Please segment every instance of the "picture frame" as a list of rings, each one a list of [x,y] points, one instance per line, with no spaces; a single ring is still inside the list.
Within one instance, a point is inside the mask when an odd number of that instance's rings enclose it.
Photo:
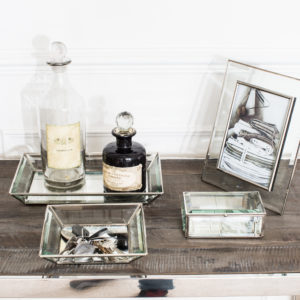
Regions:
[[[284,142],[295,101],[295,97],[285,95],[243,82],[237,81],[228,121],[223,140],[220,156],[217,163],[217,168],[224,172],[242,179],[267,190],[271,192],[282,150],[282,146]],[[274,123],[269,123],[271,119]],[[267,110],[267,114],[263,112]]]
[[[268,209],[283,215],[286,205],[289,191],[296,168],[299,149],[300,108],[298,98],[300,98],[300,79],[270,71],[254,66],[232,60],[228,60],[215,121],[202,173],[202,179],[203,181],[216,186],[226,191],[259,191],[261,195],[264,206]],[[273,150],[275,153],[272,164],[269,164],[269,173],[268,178],[264,178],[265,182],[254,180],[252,176],[255,172],[248,174],[245,173],[246,167],[242,172],[238,169],[227,170],[222,163],[222,156],[227,146],[228,132],[233,129],[239,119],[232,119],[232,115],[237,111],[236,98],[239,85],[245,88],[256,90],[260,92],[266,97],[269,102],[269,109],[263,109],[264,117],[259,116],[255,116],[259,121],[256,125],[256,129],[262,127],[267,130],[271,129],[263,123],[273,123],[274,117],[270,118],[266,112],[278,115],[281,120],[280,127],[277,119],[275,122],[279,128],[277,137],[276,146]],[[250,102],[245,105],[241,105],[241,112],[244,113],[251,107]],[[247,158],[250,151],[243,149],[243,159]],[[277,108],[277,104],[280,99],[282,105]],[[250,138],[257,138],[257,136],[248,136],[248,143]],[[260,130],[251,133],[261,134]],[[256,142],[260,143],[263,138],[259,138]],[[252,157],[256,163],[257,156]],[[249,115],[247,119],[242,121],[250,121]],[[257,171],[265,171],[259,167]]]

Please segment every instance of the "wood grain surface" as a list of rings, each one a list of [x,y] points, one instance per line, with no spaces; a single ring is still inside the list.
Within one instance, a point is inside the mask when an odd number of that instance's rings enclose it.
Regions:
[[[288,198],[285,214],[281,216],[268,211],[266,219],[265,236],[261,239],[185,239],[182,231],[181,214],[180,208],[183,191],[213,191],[219,189],[201,181],[202,160],[163,160],[162,165],[165,194],[145,208],[148,247],[149,255],[129,264],[117,265],[58,265],[39,258],[38,253],[44,216],[45,206],[39,205],[25,205],[7,194],[17,166],[17,161],[0,161],[0,275],[45,275],[49,276],[72,275],[100,275],[104,274],[127,275],[188,275],[242,273],[277,273],[300,272],[300,188],[299,184],[300,168],[297,169]]]

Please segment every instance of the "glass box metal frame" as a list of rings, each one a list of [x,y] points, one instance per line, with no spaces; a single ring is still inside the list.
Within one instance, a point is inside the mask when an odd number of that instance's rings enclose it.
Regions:
[[[259,238],[263,236],[264,224],[264,219],[266,214],[259,192],[254,191],[248,192],[183,192],[183,198],[182,213],[183,229],[187,238]]]
[[[99,203],[134,202],[149,203],[164,193],[160,159],[158,153],[150,154],[147,155],[146,188],[146,192],[122,192],[106,193],[103,189],[102,162],[102,156],[99,154],[86,155],[86,168],[85,184],[81,189],[74,191],[58,192],[54,192],[47,189],[44,184],[44,179],[42,169],[41,155],[27,153],[22,156],[17,169],[9,191],[11,195],[25,204],[48,204],[81,203]]]
[[[297,163],[297,157],[299,150],[299,142],[297,118],[300,116],[300,110],[299,99],[294,100],[293,112],[289,120],[287,133],[280,149],[280,156],[277,165],[277,169],[274,175],[272,187],[270,191],[256,185],[246,180],[225,172],[218,167],[224,140],[228,127],[233,105],[237,83],[242,82],[252,86],[256,86],[264,88],[264,89],[291,96],[295,98],[300,98],[300,79],[295,78],[268,71],[263,69],[234,61],[230,60],[228,62],[218,109],[213,131],[211,137],[202,174],[202,180],[206,182],[214,185],[226,191],[247,191],[256,190],[260,192],[265,207],[280,214],[284,213],[286,203],[288,194]]]
[[[142,203],[128,203],[126,204],[91,204],[83,205],[79,204],[57,205],[48,205],[46,209],[40,247],[39,256],[57,264],[104,264],[127,263],[147,255],[147,250],[146,231],[143,207]],[[61,230],[67,228],[72,228],[73,225],[79,225],[89,229],[90,233],[95,232],[102,228],[107,228],[111,231],[117,233],[126,233],[128,236],[128,252],[119,254],[61,254],[61,247],[62,243]]]

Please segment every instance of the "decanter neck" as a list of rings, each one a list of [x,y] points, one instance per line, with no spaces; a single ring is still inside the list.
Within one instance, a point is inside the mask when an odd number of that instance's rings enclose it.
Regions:
[[[63,87],[64,86],[68,85],[69,83],[68,75],[67,70],[67,66],[65,65],[63,66],[52,66],[53,74],[53,82],[55,85]]]

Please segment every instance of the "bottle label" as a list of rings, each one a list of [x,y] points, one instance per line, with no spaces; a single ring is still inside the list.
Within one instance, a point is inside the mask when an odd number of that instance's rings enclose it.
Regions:
[[[61,169],[69,169],[79,167],[81,163],[80,144],[80,122],[68,125],[61,126],[57,125],[46,125],[47,156],[48,164],[48,168]]]
[[[111,166],[107,164],[103,163],[103,174],[104,186],[109,189],[115,191],[134,191],[140,189],[142,186],[142,164],[132,167],[123,167],[125,168]]]

